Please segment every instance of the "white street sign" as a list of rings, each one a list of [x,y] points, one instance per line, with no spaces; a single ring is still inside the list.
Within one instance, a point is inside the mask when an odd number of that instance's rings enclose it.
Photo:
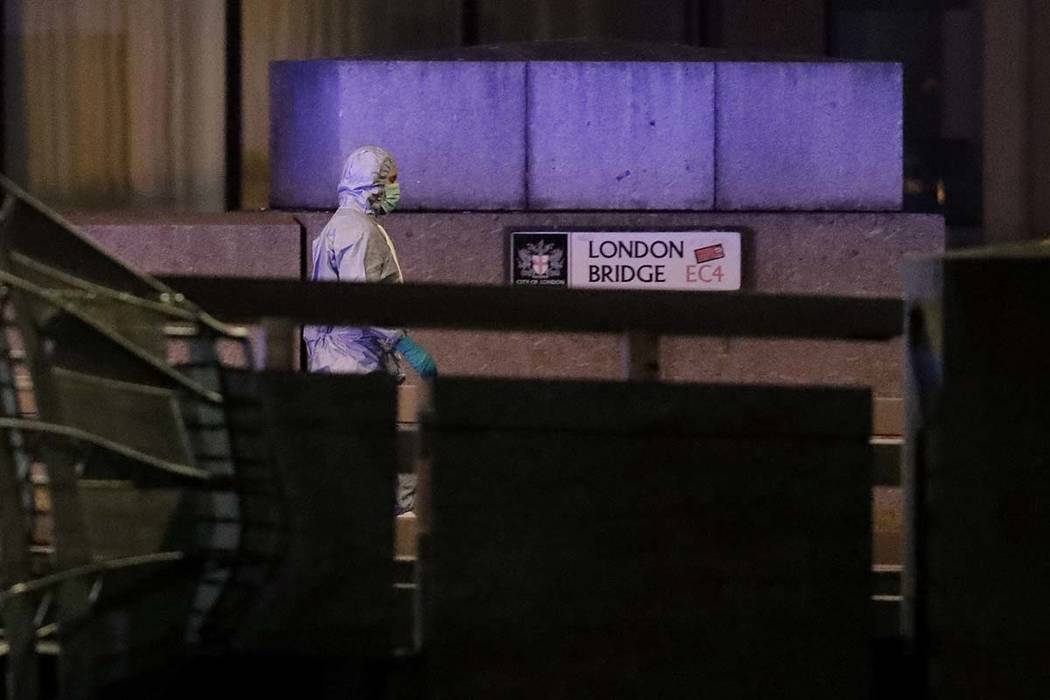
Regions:
[[[741,282],[741,255],[740,236],[739,232],[696,231],[682,232],[621,233],[575,232],[569,235],[569,287],[612,289],[650,289],[716,291],[739,290]]]
[[[565,286],[577,288],[662,290],[723,291],[739,290],[741,286],[741,241],[739,232],[729,231],[640,232],[523,232],[512,233],[511,258],[511,285]]]

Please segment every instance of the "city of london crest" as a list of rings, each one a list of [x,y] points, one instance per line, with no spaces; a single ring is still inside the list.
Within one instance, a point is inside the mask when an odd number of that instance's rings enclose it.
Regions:
[[[518,250],[518,264],[520,277],[528,279],[547,279],[553,277],[560,277],[564,266],[564,249],[544,240],[533,243],[527,244]]]

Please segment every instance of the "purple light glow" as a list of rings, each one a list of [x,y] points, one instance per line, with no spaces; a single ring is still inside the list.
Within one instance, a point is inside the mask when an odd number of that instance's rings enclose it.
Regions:
[[[281,208],[332,208],[341,159],[359,144],[378,143],[395,153],[404,179],[403,210],[572,209],[735,210],[891,210],[900,208],[902,185],[901,66],[892,63],[808,62],[619,61],[591,62],[317,60],[276,62],[271,69],[271,204]]]

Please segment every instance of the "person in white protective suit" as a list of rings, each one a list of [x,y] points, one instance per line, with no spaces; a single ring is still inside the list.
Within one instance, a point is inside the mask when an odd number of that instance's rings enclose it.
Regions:
[[[311,280],[402,283],[403,277],[393,241],[375,218],[395,210],[400,198],[397,166],[391,155],[377,146],[365,146],[353,151],[345,161],[338,189],[339,208],[313,243]],[[428,379],[437,376],[437,366],[428,352],[410,338],[404,330],[369,327],[312,326],[303,329],[308,355],[308,367],[311,372],[358,373],[387,372],[403,382],[398,355],[402,356],[422,378]]]
[[[345,161],[338,190],[339,208],[313,243],[311,280],[394,283],[404,282],[396,251],[390,237],[376,219],[394,210],[400,199],[397,166],[391,155],[377,146],[365,146],[353,151]],[[423,379],[431,379],[437,375],[437,366],[430,354],[402,330],[367,327],[312,326],[304,328],[303,335],[308,354],[308,367],[311,372],[351,373],[363,374],[382,372],[391,373],[400,383],[404,378],[397,356],[403,357]],[[416,476],[399,474],[394,513],[399,514],[412,510],[414,504]]]

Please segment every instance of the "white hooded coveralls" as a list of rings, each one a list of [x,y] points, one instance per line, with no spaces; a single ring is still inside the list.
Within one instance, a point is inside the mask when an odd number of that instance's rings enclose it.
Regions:
[[[404,282],[393,244],[386,232],[375,220],[375,203],[383,197],[385,181],[395,163],[389,153],[378,147],[366,147],[355,150],[346,160],[339,185],[339,208],[313,243],[311,280],[395,283]],[[354,373],[363,374],[381,371],[403,378],[394,348],[405,332],[401,330],[364,327],[307,326],[303,334],[307,349],[309,370],[313,372]]]

